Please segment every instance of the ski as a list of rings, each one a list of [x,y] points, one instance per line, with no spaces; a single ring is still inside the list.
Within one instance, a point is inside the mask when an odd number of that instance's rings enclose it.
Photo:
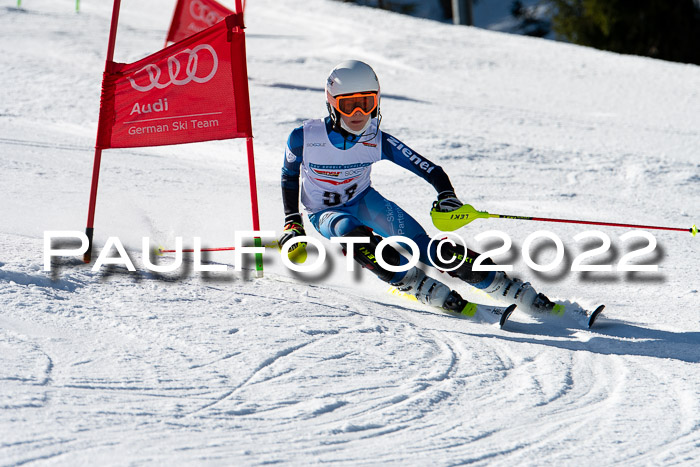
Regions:
[[[597,319],[605,307],[605,305],[599,305],[592,313],[578,306],[572,307],[567,316],[571,316],[572,317],[581,324],[587,326],[588,329],[592,328]],[[567,305],[557,303],[549,310],[549,314],[560,317],[564,316],[567,310],[569,309]]]
[[[451,312],[474,318],[479,321],[490,323],[494,323],[498,321],[500,328],[503,328],[509,318],[517,307],[514,303],[508,306],[497,306],[481,304],[467,301],[464,307],[458,312]],[[412,301],[418,302],[418,299],[413,295],[399,290],[392,286],[386,291],[391,294]],[[448,311],[441,308],[437,308],[443,311]]]
[[[588,328],[590,329],[594,324],[597,319],[605,307],[605,305],[599,305],[590,315],[588,321]]]
[[[515,310],[516,306],[515,304],[511,304],[504,309],[502,313],[499,322],[500,320],[500,327],[503,328],[503,327],[513,312]]]
[[[472,302],[468,302],[465,307],[460,313],[461,314],[469,316],[479,316],[483,321],[485,316],[493,316],[497,318],[499,322],[499,327],[502,329],[513,312],[516,308],[516,304],[512,304],[504,307],[479,304]],[[485,319],[485,321],[490,321],[489,319]]]

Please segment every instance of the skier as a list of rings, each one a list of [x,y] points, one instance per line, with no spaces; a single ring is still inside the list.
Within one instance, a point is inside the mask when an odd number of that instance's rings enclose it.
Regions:
[[[370,66],[360,61],[351,60],[340,63],[332,70],[326,82],[326,102],[329,115],[324,119],[308,120],[292,131],[288,139],[281,180],[285,220],[284,230],[279,245],[305,233],[299,206],[299,195],[312,225],[323,237],[369,237],[369,243],[353,243],[349,254],[344,243],[343,251],[382,280],[416,296],[419,301],[450,311],[460,312],[469,304],[458,293],[415,266],[405,272],[392,272],[378,265],[375,255],[377,246],[383,237],[401,235],[412,239],[419,248],[421,263],[444,269],[452,267],[452,261],[466,259],[461,266],[448,273],[491,295],[515,304],[521,309],[532,312],[551,310],[554,305],[546,296],[537,293],[529,283],[511,279],[502,272],[472,271],[472,264],[478,253],[460,246],[446,245],[442,247],[442,260],[437,253],[437,242],[432,242],[421,225],[395,203],[385,198],[371,186],[370,173],[372,164],[381,160],[389,160],[423,178],[437,190],[436,210],[443,212],[452,211],[462,206],[446,173],[441,168],[389,134],[380,130],[380,87],[376,74]],[[394,266],[407,264],[408,260],[392,247],[387,245],[381,253],[386,263]],[[298,242],[291,250],[301,246]]]

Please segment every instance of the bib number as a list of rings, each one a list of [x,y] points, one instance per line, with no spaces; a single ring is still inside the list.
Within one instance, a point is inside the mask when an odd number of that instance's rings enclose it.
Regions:
[[[323,195],[323,204],[330,207],[340,205],[342,201],[341,193],[336,192],[332,192],[326,191]],[[358,186],[357,184],[354,184],[347,188],[346,188],[344,193],[346,198],[345,202],[349,202],[355,194]]]

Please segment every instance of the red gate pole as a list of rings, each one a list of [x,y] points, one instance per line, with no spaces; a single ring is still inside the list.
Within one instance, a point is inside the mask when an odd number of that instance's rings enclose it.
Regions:
[[[254,231],[260,231],[258,204],[257,189],[255,170],[253,146],[253,137],[247,137],[246,141],[248,160],[249,177],[250,183],[251,203],[253,227]],[[258,253],[255,255],[256,271],[258,277],[262,277],[263,273],[263,260],[262,255]],[[255,237],[254,242],[256,247],[262,247],[262,241],[260,237]]]
[[[255,169],[252,130],[251,135],[246,138],[247,155],[251,201],[252,218],[254,231],[260,231],[257,188]],[[251,121],[250,100],[248,85],[247,58],[245,40],[243,43],[243,50],[242,65],[245,78],[245,82],[244,91],[246,99],[247,108],[247,118]],[[263,273],[263,259],[262,254],[256,254],[255,257],[257,277],[262,277]],[[236,0],[235,5],[236,14],[243,16],[243,8],[241,0]],[[255,237],[254,241],[255,247],[262,247],[262,241],[260,237]],[[252,122],[250,126],[252,129]]]
[[[255,167],[253,145],[253,138],[251,137],[246,138],[250,184],[251,200],[252,210],[253,226],[254,230],[258,231],[260,230],[258,206],[257,188],[255,171]]]
[[[98,142],[96,142],[93,166],[92,180],[86,230],[86,235],[89,241],[87,250],[84,255],[83,260],[86,264],[91,262],[93,241],[95,211],[102,150]],[[105,69],[105,76],[110,72],[113,61],[120,6],[121,0],[114,0],[109,39]],[[100,113],[100,117],[98,121],[97,140],[99,141],[100,132],[102,128],[103,119],[102,116],[103,110],[101,105]],[[104,89],[104,76],[103,78],[103,91]]]

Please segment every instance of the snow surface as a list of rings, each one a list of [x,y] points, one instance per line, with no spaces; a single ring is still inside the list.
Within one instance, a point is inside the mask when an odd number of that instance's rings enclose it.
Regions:
[[[700,459],[700,374],[699,239],[682,232],[653,231],[659,246],[637,262],[660,265],[657,273],[569,272],[572,259],[600,242],[572,240],[585,226],[494,219],[476,221],[460,231],[476,249],[475,234],[500,229],[514,239],[511,253],[497,257],[552,298],[583,306],[608,305],[599,326],[589,332],[573,318],[534,317],[516,310],[506,328],[454,317],[387,294],[384,285],[365,272],[345,272],[345,258],[327,242],[330,267],[310,278],[291,274],[270,249],[264,279],[254,279],[250,270],[235,274],[232,253],[212,253],[208,258],[228,272],[193,273],[191,258],[176,273],[157,275],[142,268],[141,238],[170,248],[177,237],[202,237],[206,246],[231,246],[233,232],[251,229],[246,162],[241,140],[155,148],[104,151],[94,239],[99,251],[110,235],[121,239],[139,269],[135,274],[118,265],[93,272],[77,258],[57,260],[51,273],[43,273],[43,235],[46,230],[84,230],[111,2],[82,2],[80,15],[73,12],[73,1],[26,0],[21,10],[0,6],[0,368],[0,464],[234,465],[336,463],[347,465],[696,465]],[[305,119],[324,115],[323,81],[334,64],[348,57],[372,63],[382,81],[382,127],[445,168],[462,199],[479,209],[506,214],[572,218],[689,228],[700,220],[700,68],[423,20],[327,0],[255,0],[247,3],[247,38],[258,184],[263,228],[280,232],[283,219],[278,181],[287,134]],[[174,2],[123,0],[115,60],[131,62],[162,48]],[[386,161],[375,166],[374,185],[400,204],[434,234],[428,212],[435,194],[429,184]],[[568,253],[561,269],[541,274],[527,267],[520,254],[525,237],[543,228],[559,235]],[[618,238],[630,229],[599,228],[610,236],[614,247],[596,262],[615,265],[624,254],[645,244]],[[537,247],[541,264],[554,254],[550,247]],[[449,282],[467,295],[468,285]]]

